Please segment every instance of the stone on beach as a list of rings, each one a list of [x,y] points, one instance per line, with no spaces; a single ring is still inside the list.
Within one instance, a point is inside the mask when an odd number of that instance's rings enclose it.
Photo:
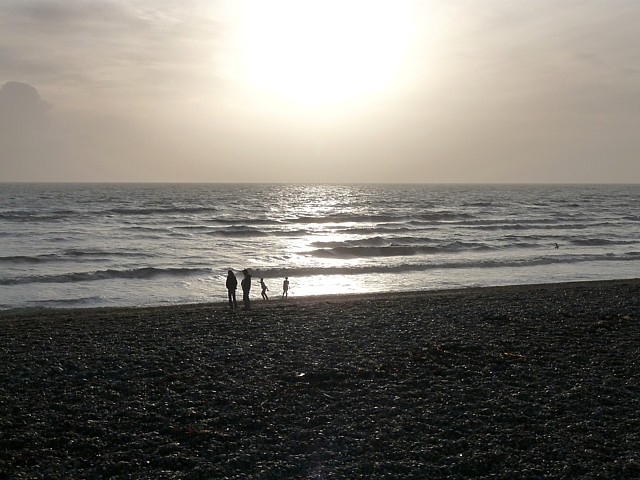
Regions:
[[[640,380],[640,280],[621,281],[503,287],[397,294],[297,298],[263,303],[248,311],[234,314],[223,304],[131,309],[50,310],[0,313],[0,477],[15,478],[373,478],[633,478],[640,475]]]

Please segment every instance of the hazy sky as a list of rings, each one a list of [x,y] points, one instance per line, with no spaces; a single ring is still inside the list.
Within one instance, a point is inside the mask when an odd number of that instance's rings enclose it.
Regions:
[[[0,181],[341,182],[640,182],[640,0],[253,0],[0,0]]]

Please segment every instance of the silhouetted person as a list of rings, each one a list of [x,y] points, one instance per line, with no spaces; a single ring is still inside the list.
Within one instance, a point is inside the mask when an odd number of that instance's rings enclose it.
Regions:
[[[260,281],[261,291],[261,295],[264,300],[268,300],[268,295],[267,297],[266,291],[268,291],[269,290],[265,283],[263,278],[261,278]]]
[[[248,270],[244,269],[243,271],[244,277],[241,283],[242,288],[243,292],[243,301],[245,309],[250,309],[250,300],[249,296],[251,285],[251,276]]]
[[[237,285],[237,280],[232,270],[228,270],[228,275],[226,281],[226,287],[228,291],[228,295],[229,303],[231,309],[237,309],[236,295]]]
[[[285,279],[283,283],[283,289],[282,298],[288,298],[289,282],[288,277],[285,277]]]
[[[559,249],[559,245],[557,243],[553,244],[555,245],[555,249]]]

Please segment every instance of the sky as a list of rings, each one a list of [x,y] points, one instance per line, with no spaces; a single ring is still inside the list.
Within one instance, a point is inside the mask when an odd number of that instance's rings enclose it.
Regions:
[[[168,0],[0,0],[0,181],[179,182],[482,183],[640,183],[640,0]]]

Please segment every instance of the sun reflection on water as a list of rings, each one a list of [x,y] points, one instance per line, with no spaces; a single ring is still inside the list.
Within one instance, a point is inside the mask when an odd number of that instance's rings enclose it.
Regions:
[[[355,277],[350,275],[332,275],[328,276],[315,276],[312,281],[309,276],[297,279],[294,278],[290,279],[290,287],[289,291],[290,295],[297,297],[321,295],[330,295],[349,294],[358,292],[362,293],[362,289],[358,287]]]
[[[357,225],[352,221],[342,221],[359,213],[355,200],[361,204],[362,188],[358,192],[348,185],[292,185],[285,194],[288,198],[295,199],[296,211],[287,210],[282,212],[286,217],[295,219],[297,227],[307,233],[288,240],[287,251],[292,254],[295,267],[301,269],[328,269],[351,268],[363,262],[362,258],[331,258],[314,256],[313,252],[330,244],[340,244],[353,238],[353,233],[343,233]],[[351,275],[337,275],[314,276],[312,281],[308,278],[292,279],[290,291],[293,295],[300,296],[351,293],[360,289],[355,283],[355,277]],[[281,204],[280,208],[287,207]]]

